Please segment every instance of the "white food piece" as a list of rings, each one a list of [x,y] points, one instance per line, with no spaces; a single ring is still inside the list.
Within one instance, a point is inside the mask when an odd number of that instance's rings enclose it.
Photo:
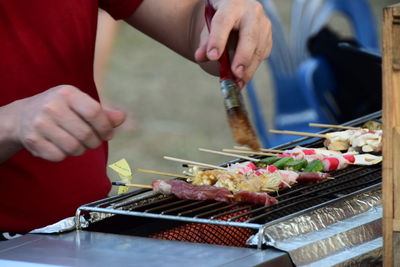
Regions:
[[[359,155],[354,155],[355,159],[354,165],[360,165],[364,166],[373,165],[380,163],[382,160],[382,156],[378,156],[370,154],[357,154]]]

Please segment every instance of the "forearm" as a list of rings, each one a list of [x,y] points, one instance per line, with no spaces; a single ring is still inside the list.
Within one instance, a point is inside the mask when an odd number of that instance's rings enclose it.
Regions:
[[[200,34],[204,21],[203,15],[204,1],[200,0],[170,0],[166,1],[152,0],[145,0],[138,9],[127,21],[131,25],[147,35],[165,45],[181,55],[193,61],[194,61],[194,54],[200,42]]]
[[[15,140],[13,132],[13,125],[16,123],[13,121],[14,115],[12,111],[16,104],[14,101],[13,103],[0,107],[0,121],[2,122],[0,125],[0,163],[5,161],[17,152],[22,148],[21,144]]]
[[[240,88],[251,79],[261,62],[269,55],[272,46],[271,25],[264,13],[262,5],[258,1],[244,0],[210,0],[216,12],[211,23],[210,33],[205,25],[204,12],[205,0],[145,0],[135,13],[127,20],[131,25],[185,57],[200,64],[208,73],[217,74],[217,62],[225,48],[232,31],[237,32],[237,38],[234,42],[235,50],[231,59],[231,69]]]

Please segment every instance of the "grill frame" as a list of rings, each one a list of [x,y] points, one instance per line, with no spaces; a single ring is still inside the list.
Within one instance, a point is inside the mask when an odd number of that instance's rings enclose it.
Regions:
[[[251,211],[253,213],[267,209],[273,213],[288,207],[283,205],[287,202],[292,206],[299,205],[300,202],[310,201],[314,198],[317,203],[320,198],[329,197],[321,203],[309,205],[309,207],[303,208],[268,221],[260,222],[254,222],[254,217],[251,222],[239,222],[231,220],[218,220],[224,213],[208,218],[201,218],[197,216],[190,216],[174,215],[144,211],[136,211],[134,210],[148,205],[153,206],[160,202],[167,202],[169,206],[179,205],[180,209],[190,206],[199,206],[206,207],[212,205],[219,207],[218,209],[224,209],[230,206],[240,209],[251,208],[251,205],[241,204],[229,204],[217,202],[184,200],[178,200],[174,197],[170,196],[165,197],[153,192],[148,189],[140,189],[120,195],[93,202],[79,207],[76,213],[76,220],[77,230],[82,228],[80,217],[84,214],[93,212],[95,213],[117,215],[124,215],[157,219],[171,220],[179,222],[207,224],[225,226],[247,228],[252,229],[258,234],[258,248],[262,248],[263,242],[265,235],[264,231],[266,227],[280,222],[320,208],[329,205],[334,202],[351,198],[358,194],[379,188],[381,187],[381,182],[382,174],[376,174],[381,171],[381,165],[368,167],[359,167],[351,166],[343,170],[331,173],[337,179],[322,182],[317,184],[306,185],[300,184],[295,186],[291,189],[282,193],[278,198],[280,202],[269,207],[258,207]],[[346,191],[348,186],[343,189],[337,189],[332,192],[320,194],[326,187],[330,190],[340,184],[346,185],[350,180],[354,180],[358,181],[360,177],[352,175],[353,171],[358,175],[366,169],[368,174],[361,174],[364,176],[373,175],[372,181],[366,181],[354,187],[362,187],[339,196],[342,191]],[[277,149],[287,149],[300,144],[304,146],[313,147],[321,146],[322,140],[315,138],[305,137],[277,147]],[[344,125],[355,126],[360,125],[366,121],[371,120],[377,120],[381,118],[381,112],[377,112],[344,124]],[[243,160],[236,159],[221,165],[222,166],[242,161]],[[300,201],[292,203],[289,195],[294,195],[293,198],[300,199]],[[315,195],[316,195],[301,201],[304,196]],[[263,213],[258,216],[267,217],[268,213]],[[328,132],[333,129],[326,129],[323,133]],[[136,205],[143,201],[145,205]],[[336,176],[342,176],[345,178],[339,178]],[[238,211],[234,209],[231,213]],[[186,204],[184,207],[179,204]],[[318,139],[313,142],[312,139]],[[243,216],[248,213],[239,215]]]

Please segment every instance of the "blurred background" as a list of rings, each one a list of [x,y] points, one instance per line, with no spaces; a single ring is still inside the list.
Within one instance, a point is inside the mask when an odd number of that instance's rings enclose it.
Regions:
[[[206,148],[218,150],[235,146],[228,125],[217,78],[204,73],[196,64],[185,59],[122,22],[115,23],[105,12],[100,12],[98,39],[95,64],[96,80],[104,104],[126,111],[128,118],[109,145],[109,163],[125,158],[133,170],[135,183],[150,184],[153,179],[162,177],[136,172],[135,169],[139,168],[176,173],[181,173],[183,169],[180,163],[165,160],[162,156],[169,156],[211,164],[220,164],[233,158],[201,152],[197,148]],[[269,67],[263,64],[256,73],[256,84],[258,96],[267,122],[271,122],[274,115],[274,97]],[[285,30],[288,32],[291,18],[292,0],[278,0],[275,4]],[[380,37],[382,15],[382,11],[385,6],[399,2],[392,0],[369,0]],[[339,15],[331,18],[329,25],[343,36],[352,36],[352,29],[346,19]],[[118,175],[109,169],[109,177],[113,180],[118,180]]]

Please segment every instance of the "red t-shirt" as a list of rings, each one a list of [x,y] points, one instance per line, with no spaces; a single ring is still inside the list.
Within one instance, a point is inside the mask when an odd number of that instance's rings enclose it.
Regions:
[[[0,82],[1,86],[0,107],[19,99],[29,97],[61,84],[69,84],[77,87],[98,100],[98,97],[93,77],[93,64],[98,8],[103,8],[116,19],[128,18],[140,4],[142,0],[38,0],[32,1],[0,0]],[[48,225],[66,217],[73,216],[78,206],[107,196],[110,189],[110,183],[106,174],[107,146],[105,142],[101,147],[87,151],[84,155],[77,157],[70,157],[59,163],[50,162],[33,156],[26,150],[22,150],[5,162],[0,164],[0,232],[5,231],[23,232]]]

